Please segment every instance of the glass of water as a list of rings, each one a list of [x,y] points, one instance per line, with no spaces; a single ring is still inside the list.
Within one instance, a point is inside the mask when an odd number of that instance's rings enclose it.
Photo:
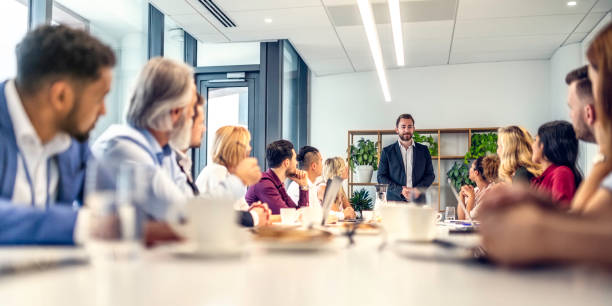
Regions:
[[[449,207],[451,206],[447,207],[446,206],[445,213],[445,220],[450,221],[455,220],[455,207]]]
[[[86,247],[94,261],[105,261],[132,260],[138,258],[142,249],[144,216],[135,204],[144,193],[140,187],[145,178],[139,176],[138,167],[133,164],[116,161],[103,160],[105,161],[91,161],[88,165],[85,189],[85,204],[89,211],[89,222],[88,237],[85,242]]]

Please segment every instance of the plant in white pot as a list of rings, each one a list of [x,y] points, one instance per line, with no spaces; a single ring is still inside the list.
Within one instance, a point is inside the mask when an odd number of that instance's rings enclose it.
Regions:
[[[378,158],[377,143],[362,138],[357,142],[357,146],[353,145],[349,148],[349,165],[352,171],[357,173],[357,183],[370,183],[372,178],[373,171],[378,169]]]

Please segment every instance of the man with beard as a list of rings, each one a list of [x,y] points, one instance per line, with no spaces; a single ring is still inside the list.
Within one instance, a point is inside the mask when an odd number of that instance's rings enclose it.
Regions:
[[[385,147],[381,153],[377,177],[379,183],[388,184],[388,188],[387,199],[393,201],[407,201],[414,200],[418,202],[424,202],[424,195],[420,194],[417,188],[422,187],[427,188],[433,183],[435,176],[430,154],[428,148],[424,145],[414,142],[413,137],[415,129],[413,117],[409,114],[401,114],[396,121],[396,132],[399,137],[398,142]]]
[[[565,80],[568,87],[568,106],[570,110],[570,118],[578,139],[591,143],[595,143],[594,131],[595,113],[594,99],[593,95],[591,82],[588,77],[588,67],[585,65],[568,73]]]
[[[156,220],[175,220],[179,213],[174,203],[183,203],[194,194],[188,183],[185,175],[176,164],[176,154],[173,149],[186,150],[190,145],[195,105],[197,101],[197,95],[192,68],[183,63],[169,59],[160,57],[152,59],[146,64],[141,72],[128,108],[126,125],[113,125],[102,134],[93,146],[92,150],[96,158],[107,164],[130,163],[147,171],[152,176],[145,179],[142,183],[154,202],[146,203],[145,212]]]
[[[266,149],[266,158],[270,169],[263,173],[260,181],[256,184],[250,187],[246,194],[245,199],[249,205],[253,205],[258,202],[265,203],[268,205],[273,214],[279,214],[281,208],[296,208],[308,206],[309,202],[309,191],[308,178],[306,172],[296,168],[297,164],[296,154],[293,144],[286,140],[279,140],[269,144]],[[297,204],[291,199],[287,193],[283,183],[288,178],[299,184],[299,200]]]
[[[98,118],[105,114],[105,97],[111,86],[112,72],[116,59],[111,49],[82,30],[71,29],[65,26],[50,26],[46,25],[29,32],[16,47],[17,65],[17,74],[15,79],[0,83],[0,244],[75,244],[84,234],[84,230],[74,230],[88,218],[73,207],[82,204],[84,175],[89,152],[86,141]]]

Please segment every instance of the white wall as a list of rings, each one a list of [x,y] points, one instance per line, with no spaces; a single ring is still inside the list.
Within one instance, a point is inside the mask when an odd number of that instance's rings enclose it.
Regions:
[[[397,116],[402,113],[411,113],[415,118],[417,128],[447,128],[492,127],[516,124],[522,125],[534,132],[539,125],[550,119],[549,61],[523,61],[439,66],[418,68],[391,70],[387,72],[393,101],[389,103],[384,102],[376,74],[372,72],[347,74],[319,77],[312,77],[310,127],[311,135],[310,144],[320,149],[324,156],[346,156],[347,136],[347,129],[393,129]]]

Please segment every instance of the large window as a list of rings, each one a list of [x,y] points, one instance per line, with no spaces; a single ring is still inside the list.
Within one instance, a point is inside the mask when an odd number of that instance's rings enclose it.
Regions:
[[[140,70],[147,60],[147,15],[148,1],[142,0],[54,0],[53,22],[87,28],[90,33],[111,47],[115,52],[117,59],[111,91],[106,97],[107,114],[99,120],[92,134],[92,139],[96,138],[111,124],[124,122],[124,113]]]
[[[296,146],[298,146],[298,125],[299,121],[298,102],[298,65],[299,57],[297,53],[289,43],[286,42],[282,44],[283,48],[283,62],[282,97],[282,138],[291,141]]]
[[[27,3],[16,0],[1,0],[0,5],[0,81],[14,77],[16,73],[16,61],[15,48],[18,43],[23,37],[27,31],[28,23],[28,12]]]

